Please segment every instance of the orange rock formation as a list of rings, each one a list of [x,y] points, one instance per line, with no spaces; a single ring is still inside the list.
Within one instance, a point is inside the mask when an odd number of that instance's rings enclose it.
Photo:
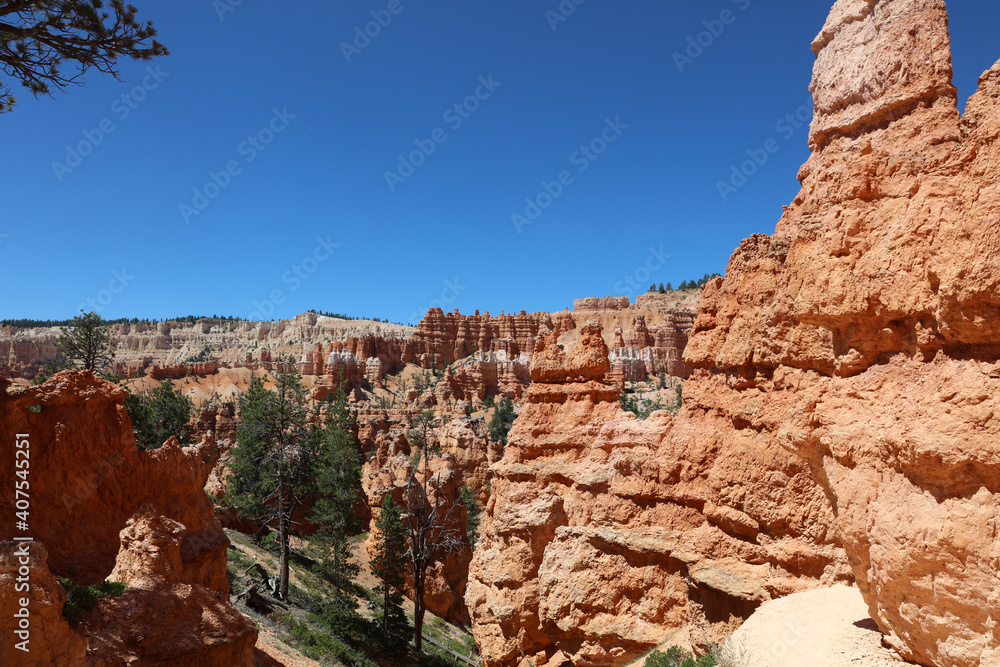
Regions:
[[[818,110],[809,135],[813,154],[800,173],[802,191],[782,217],[774,236],[749,239],[733,256],[725,279],[708,287],[687,356],[689,363],[727,381],[732,403],[757,394],[745,418],[765,426],[761,433],[807,460],[836,508],[838,529],[873,617],[905,657],[942,667],[968,667],[1000,660],[1000,640],[991,621],[999,615],[997,565],[997,426],[996,315],[1000,297],[997,173],[1000,169],[1000,62],[983,75],[963,117],[959,115],[951,71],[946,7],[940,0],[857,2],[839,1],[812,47],[817,56],[812,88]]]
[[[663,411],[642,422],[619,406],[619,387],[607,383],[608,351],[599,325],[584,325],[577,345],[568,352],[559,347],[555,334],[541,338],[531,363],[532,382],[501,461],[491,466],[493,482],[483,537],[472,561],[466,599],[485,666],[519,665],[525,655],[537,666],[568,658],[574,665],[623,665],[662,642],[669,633],[690,624],[711,636],[730,626],[731,617],[745,618],[763,599],[849,577],[843,551],[834,544],[833,513],[806,465],[775,445],[761,448],[752,429],[734,438],[732,424],[721,412],[710,384],[688,404],[690,422],[682,423]]]
[[[1000,62],[987,72],[961,117],[951,76],[946,8],[941,0],[838,0],[815,42],[813,154],[800,172],[801,192],[786,210],[773,236],[752,236],[733,254],[724,278],[709,282],[684,360],[696,370],[684,389],[685,407],[675,421],[658,415],[632,426],[600,399],[600,384],[577,381],[576,355],[565,360],[572,370],[561,385],[542,358],[560,353],[550,348],[535,359],[548,382],[533,384],[495,479],[484,546],[474,557],[467,598],[486,665],[517,665],[525,654],[537,664],[568,658],[575,665],[617,665],[664,638],[667,630],[726,610],[742,615],[758,600],[802,587],[844,578],[847,564],[881,629],[904,657],[939,667],[978,667],[1000,662],[997,512],[1000,377],[995,341],[1000,340],[1000,190]]]
[[[229,604],[226,565],[228,539],[222,531],[203,488],[219,453],[210,435],[197,446],[181,449],[173,439],[156,451],[138,451],[124,407],[125,390],[98,379],[88,372],[63,372],[39,387],[12,387],[0,378],[0,433],[27,435],[30,443],[30,544],[31,591],[32,627],[39,629],[37,664],[125,664],[136,657],[145,657],[151,664],[252,665],[256,630]],[[129,581],[130,587],[122,597],[104,601],[85,627],[70,627],[60,616],[65,594],[52,575],[65,576],[80,584],[98,583],[111,575]],[[18,598],[3,581],[22,565],[18,542],[1,542],[0,551],[1,606],[6,610]],[[14,494],[0,498],[0,539],[7,540],[26,531],[14,529]],[[0,644],[0,664],[25,664],[11,642]],[[13,455],[0,462],[0,475],[15,480]],[[4,614],[0,627],[10,637],[13,614]],[[131,618],[129,632],[120,632],[121,617]]]

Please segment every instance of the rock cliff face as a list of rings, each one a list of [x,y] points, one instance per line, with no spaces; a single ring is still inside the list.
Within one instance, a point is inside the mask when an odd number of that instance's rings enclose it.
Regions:
[[[89,637],[89,657],[95,664],[112,665],[147,664],[248,665],[255,665],[256,627],[229,603],[228,596],[185,580],[181,549],[185,526],[158,513],[148,504],[129,520],[121,532],[121,548],[110,580],[126,582],[129,586],[121,596],[101,601],[94,614],[83,622],[83,634]],[[120,619],[129,619],[126,625]]]
[[[1000,597],[998,394],[1000,387],[1000,188],[1000,62],[983,75],[963,117],[959,115],[951,74],[946,8],[942,0],[839,0],[814,44],[812,155],[799,174],[803,189],[781,217],[774,235],[744,240],[722,278],[708,283],[684,360],[694,371],[684,390],[685,406],[676,419],[655,415],[642,425],[620,416],[595,380],[581,381],[572,357],[561,381],[554,361],[529,389],[504,459],[493,467],[495,480],[483,546],[473,560],[467,599],[486,665],[517,665],[525,654],[536,664],[619,665],[684,623],[721,621],[727,612],[743,616],[758,599],[853,576],[881,630],[906,658],[937,667],[973,667],[1000,664]]]
[[[0,378],[0,434],[25,434],[30,445],[30,520],[32,581],[31,608],[39,611],[40,639],[52,645],[51,665],[126,664],[129,656],[157,656],[163,661],[148,664],[252,665],[256,630],[229,605],[225,555],[229,540],[222,531],[203,488],[219,453],[211,436],[198,445],[181,449],[173,439],[156,451],[137,451],[124,404],[125,390],[95,378],[90,372],[63,372],[39,387],[12,387]],[[134,585],[125,596],[107,604],[119,611],[87,628],[70,628],[60,616],[65,594],[52,575],[65,576],[80,584],[98,583],[114,573]],[[24,534],[14,530],[14,494],[0,499],[0,540]],[[16,542],[3,542],[0,557],[0,579],[10,574],[15,561],[21,564]],[[169,536],[133,527],[118,534],[138,512],[154,524],[170,525]],[[117,634],[118,619],[129,610],[136,611],[131,639]],[[0,664],[24,664],[9,641],[0,646]],[[0,475],[14,481],[14,456],[0,462]],[[119,649],[98,649],[98,643],[124,640]],[[185,613],[164,616],[168,607]],[[156,631],[142,623],[156,619]],[[159,551],[165,560],[147,559]],[[104,657],[87,653],[87,644]],[[3,624],[9,624],[14,616],[5,614]],[[177,636],[188,636],[184,643],[175,641]],[[4,594],[4,606],[14,596]]]
[[[221,367],[248,368],[254,370],[274,370],[283,366],[282,360],[291,358],[301,373],[323,375],[315,370],[315,363],[326,361],[315,357],[320,345],[326,354],[345,353],[361,359],[362,367],[369,358],[378,358],[387,369],[399,366],[404,340],[414,332],[411,327],[366,321],[344,320],[305,313],[291,320],[260,322],[222,320],[173,321],[148,324],[116,324],[112,328],[120,377],[134,377],[140,371],[158,379],[211,374]],[[55,344],[60,329],[20,329],[0,326],[0,375],[32,379],[41,367],[55,359],[57,352]]]
[[[585,317],[593,317],[604,314],[610,313],[615,314],[630,307],[630,300],[626,297],[586,297],[588,298],[574,300],[573,314]]]
[[[0,648],[0,657],[5,665],[27,665],[31,667],[48,667],[52,665],[64,665],[72,667],[86,664],[88,643],[84,637],[72,631],[62,612],[67,594],[47,565],[47,551],[40,542],[21,542],[7,541],[0,543],[0,600],[0,627],[7,639]],[[29,599],[27,628],[21,628],[16,614],[22,614],[21,597]],[[21,651],[16,645],[24,641],[28,642]],[[26,583],[30,585],[27,590],[20,586]],[[25,633],[18,636],[17,630]]]
[[[817,56],[812,87],[817,111],[809,139],[814,153],[801,171],[802,191],[779,221],[774,237],[755,237],[743,243],[730,262],[725,279],[708,286],[685,359],[697,369],[695,383],[725,382],[731,404],[747,406],[743,419],[767,438],[806,460],[836,509],[838,531],[873,617],[905,657],[941,667],[985,665],[1000,661],[1000,640],[991,621],[1000,614],[996,517],[1000,509],[996,396],[1000,289],[1000,191],[995,187],[1000,166],[1000,62],[984,74],[963,118],[956,109],[945,4],[939,0],[889,0],[862,2],[839,1],[812,47]]]
[[[493,478],[483,537],[472,561],[466,599],[486,666],[519,665],[525,655],[535,664],[623,665],[662,642],[672,632],[689,625],[712,637],[770,597],[849,577],[844,552],[835,545],[834,517],[819,486],[811,479],[808,466],[775,445],[760,447],[753,429],[734,437],[712,384],[690,399],[698,423],[681,423],[664,411],[643,422],[620,408],[618,387],[605,381],[611,364],[600,326],[582,326],[579,340],[569,353],[559,346],[557,334],[542,337],[531,361],[532,381],[501,461],[491,466]]]
[[[626,298],[589,298],[576,301],[572,315],[577,326],[582,326],[591,320],[603,326],[603,337],[609,348],[612,361],[612,373],[629,381],[642,381],[661,373],[686,380],[692,371],[683,361],[682,356],[695,320],[695,311],[683,309],[693,299],[697,304],[696,290],[681,292],[688,301],[682,302],[671,293],[663,295],[652,293],[640,296],[635,305],[629,306]],[[569,334],[563,341],[569,344],[575,343],[575,337]]]
[[[665,308],[665,302],[647,299],[645,307],[631,306],[628,297],[591,297],[574,301],[574,312],[520,314],[491,317],[489,313],[464,316],[457,312],[445,314],[438,308],[430,311],[404,346],[402,360],[426,368],[439,368],[460,360],[465,361],[442,381],[438,405],[450,400],[480,401],[488,395],[510,394],[519,399],[531,380],[528,366],[538,340],[543,333],[550,332],[565,336],[564,342],[571,344],[578,338],[574,331],[592,318],[605,326],[605,338],[616,328],[624,333],[617,344],[608,338],[614,374],[623,379],[642,381],[660,372],[686,379],[691,369],[682,361],[682,354],[694,322],[694,313]]]
[[[85,584],[100,582],[112,571],[119,548],[118,531],[139,508],[148,503],[187,528],[181,549],[187,579],[217,591],[228,592],[225,565],[228,540],[213,517],[212,506],[202,490],[219,453],[212,437],[195,446],[181,449],[173,438],[158,450],[143,451],[136,448],[129,419],[122,405],[127,394],[124,389],[96,379],[88,372],[62,372],[42,386],[0,391],[0,432],[8,434],[27,433],[33,441],[31,467],[31,500],[37,511],[31,526],[33,537],[46,545],[49,566],[55,573]],[[5,512],[0,537],[8,538],[14,534],[14,496],[0,498],[0,511]],[[0,473],[14,480],[14,458],[0,462]]]
[[[493,352],[504,352],[509,359],[516,359],[523,353],[530,353],[541,329],[572,328],[572,321],[565,318],[555,318],[549,313],[527,313],[523,310],[520,314],[491,317],[489,313],[464,316],[457,312],[445,314],[440,308],[432,308],[420,323],[413,335],[404,345],[403,358],[404,363],[414,363],[424,368],[431,368],[433,364],[439,368],[476,353],[483,355]]]
[[[0,376],[33,378],[39,367],[56,358],[58,351],[55,343],[58,337],[58,331],[47,330],[39,331],[34,330],[26,331],[4,326],[0,330]]]
[[[636,315],[629,331],[622,331],[620,324],[615,328],[615,337],[610,356],[615,367],[626,379],[640,381],[660,373],[684,379],[690,378],[691,370],[681,359],[695,320],[694,313],[671,311],[665,314],[665,322],[650,329],[647,325],[645,315]]]

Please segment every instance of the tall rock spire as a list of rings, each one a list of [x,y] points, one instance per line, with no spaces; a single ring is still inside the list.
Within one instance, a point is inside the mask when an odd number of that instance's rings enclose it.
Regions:
[[[951,111],[957,107],[957,92],[951,81],[952,73],[947,11],[943,0],[839,0],[833,8],[826,23],[811,47],[817,58],[811,90],[814,96],[815,118],[811,128],[810,146],[818,151],[840,136],[853,138],[864,132],[883,127],[894,120],[917,109],[942,105]]]

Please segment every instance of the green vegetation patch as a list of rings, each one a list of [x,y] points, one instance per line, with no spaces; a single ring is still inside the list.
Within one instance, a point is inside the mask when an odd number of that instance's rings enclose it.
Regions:
[[[95,585],[79,585],[67,578],[59,577],[58,580],[67,592],[67,599],[63,607],[62,614],[68,622],[75,623],[83,616],[93,611],[99,600],[109,598],[118,597],[126,590],[127,586],[126,582],[105,581]]]

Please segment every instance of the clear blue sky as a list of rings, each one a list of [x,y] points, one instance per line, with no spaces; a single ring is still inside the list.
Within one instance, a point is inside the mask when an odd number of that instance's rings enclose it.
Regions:
[[[732,250],[750,233],[772,233],[782,207],[797,193],[796,171],[807,156],[807,129],[777,124],[788,114],[810,114],[811,43],[830,9],[827,2],[740,0],[677,2],[586,0],[564,21],[553,19],[559,0],[446,3],[408,0],[355,2],[306,1],[280,7],[257,0],[135,0],[141,17],[153,19],[172,55],[154,62],[161,74],[148,76],[145,63],[122,62],[123,82],[90,73],[86,86],[37,100],[17,85],[18,107],[0,118],[4,149],[0,259],[6,275],[0,318],[67,318],[91,298],[105,318],[178,316],[189,314],[289,317],[311,308],[414,322],[433,304],[463,311],[559,310],[589,295],[638,294],[652,282],[679,282],[724,269]],[[998,2],[984,0],[950,1],[956,82],[964,105],[980,74],[1000,58]],[[781,148],[741,187],[723,201],[716,184],[770,138]],[[705,21],[721,35],[701,35],[707,47],[680,70],[674,56],[706,29]],[[511,219],[541,194],[542,213],[519,230]],[[376,36],[344,52],[375,13],[387,26],[367,26]],[[398,159],[420,149],[425,150],[412,174]],[[594,142],[590,156],[578,150]]]

